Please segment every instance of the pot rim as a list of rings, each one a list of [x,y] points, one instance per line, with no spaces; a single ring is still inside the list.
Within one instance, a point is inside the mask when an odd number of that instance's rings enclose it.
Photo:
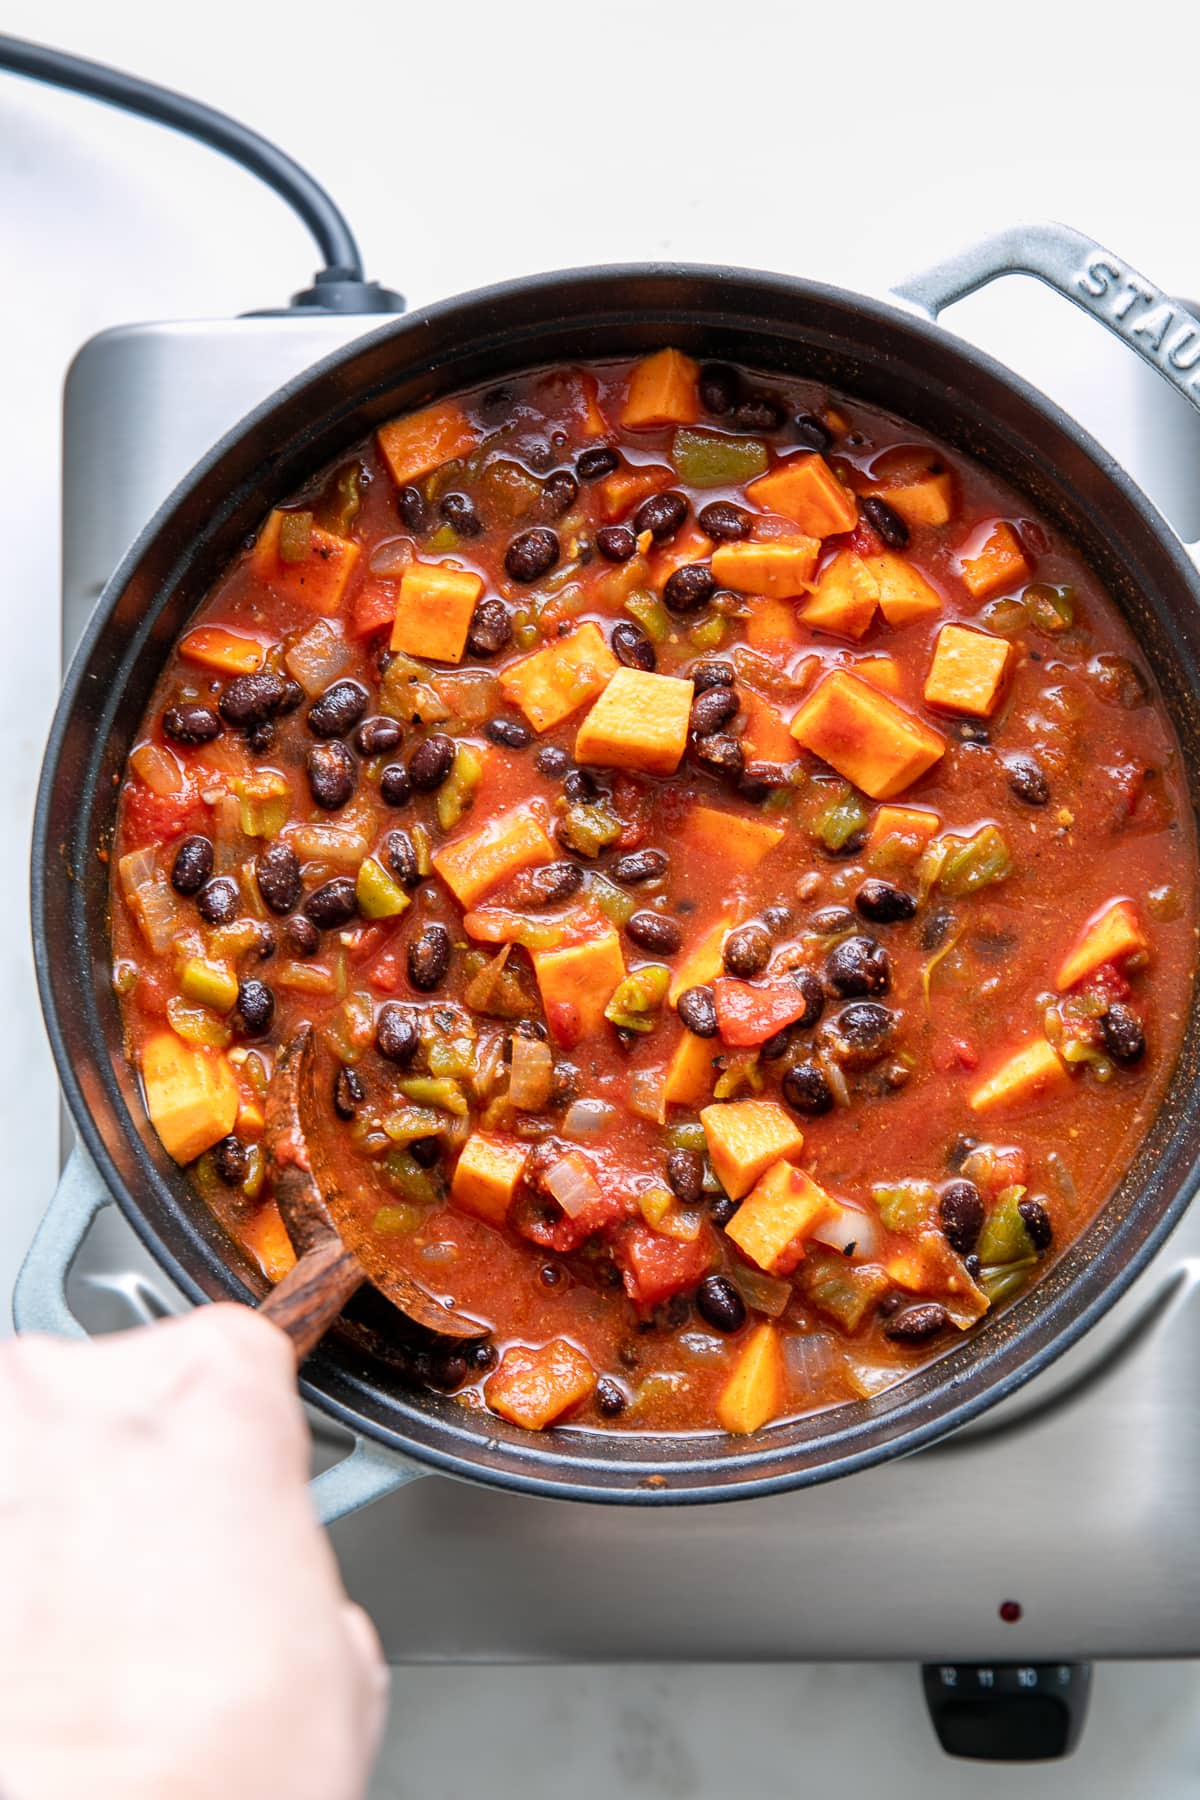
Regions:
[[[535,1496],[649,1505],[709,1503],[774,1494],[859,1471],[896,1455],[927,1447],[1017,1391],[1083,1335],[1121,1296],[1160,1248],[1200,1185],[1200,1160],[1193,1154],[1186,1176],[1127,1258],[1090,1293],[1051,1328],[1046,1318],[1088,1285],[1086,1265],[1048,1305],[1037,1303],[1048,1276],[997,1318],[969,1370],[925,1395],[915,1392],[916,1371],[876,1402],[848,1403],[816,1418],[830,1420],[830,1431],[807,1444],[809,1453],[828,1444],[831,1455],[804,1469],[786,1467],[789,1448],[756,1438],[744,1452],[706,1459],[625,1461],[611,1453],[635,1435],[569,1430],[561,1437],[506,1442],[510,1467],[488,1467],[484,1436],[457,1407],[462,1421],[433,1416],[426,1395],[420,1412],[436,1442],[421,1441],[372,1419],[320,1378],[336,1371],[326,1355],[315,1358],[300,1378],[301,1393],[331,1418],[437,1472]],[[874,327],[902,330],[956,363],[952,384],[961,391],[960,371],[987,375],[1069,440],[1137,516],[1200,611],[1200,577],[1178,535],[1110,454],[1068,414],[1024,379],[938,323],[900,304],[798,277],[729,266],[667,262],[602,265],[553,271],[492,284],[436,302],[355,338],[281,386],[227,431],[168,495],[105,585],[75,652],[55,711],[39,778],[32,844],[32,927],[39,995],[57,1071],[75,1125],[122,1212],[158,1264],[194,1304],[211,1297],[201,1281],[162,1240],[116,1166],[69,1053],[51,967],[48,871],[60,848],[51,842],[53,803],[69,726],[89,677],[89,664],[119,599],[181,504],[219,469],[226,456],[270,423],[283,408],[385,343],[410,341],[419,361],[422,335],[473,310],[483,315],[535,291],[541,299],[587,287],[615,297],[626,284],[700,282],[749,291],[777,321],[791,304],[853,309],[856,330],[866,338]],[[1009,1368],[953,1398],[1003,1345],[1032,1342]],[[255,1299],[231,1263],[223,1263],[226,1298]],[[628,309],[670,323],[671,302]],[[855,1450],[851,1442],[883,1419],[889,1428]],[[641,1444],[681,1445],[686,1438],[643,1437]],[[838,1426],[837,1415],[854,1408],[855,1421]],[[513,339],[512,327],[496,327],[500,341]],[[512,365],[537,367],[535,354]]]

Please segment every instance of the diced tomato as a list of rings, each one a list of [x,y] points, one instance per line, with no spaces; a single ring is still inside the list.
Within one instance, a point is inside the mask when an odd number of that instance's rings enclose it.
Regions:
[[[398,949],[390,949],[383,952],[377,959],[368,976],[369,984],[379,992],[390,993],[396,991],[400,978],[400,953]]]
[[[972,1070],[979,1065],[979,1054],[970,1041],[962,1037],[942,1038],[934,1046],[931,1060],[936,1071],[943,1074],[950,1073],[957,1069]]]
[[[623,853],[639,848],[644,841],[650,828],[652,809],[651,796],[643,783],[624,771],[619,771],[614,778],[612,789],[613,807],[624,824],[617,846]]]
[[[1128,1000],[1132,992],[1131,985],[1119,968],[1114,963],[1105,963],[1095,970],[1081,986],[1080,992],[1100,999],[1107,1005]]]
[[[395,616],[399,593],[394,585],[378,581],[368,580],[360,590],[354,601],[351,628],[353,636],[365,636],[392,624]]]
[[[555,1041],[564,1048],[571,1049],[579,1042],[582,1035],[582,1023],[579,1008],[573,1002],[551,998],[546,1004],[545,1008],[548,1026]]]
[[[125,787],[124,812],[127,848],[139,848],[149,844],[170,841],[186,833],[203,831],[209,815],[204,801],[195,789],[186,784],[178,793],[159,796],[139,780],[131,779]]]
[[[803,1016],[809,1005],[808,998],[791,982],[771,986],[760,986],[723,976],[713,983],[719,1033],[724,1043],[732,1047],[747,1047],[759,1045]]]
[[[712,1246],[707,1231],[702,1230],[698,1238],[690,1242],[657,1233],[644,1223],[634,1222],[626,1232],[617,1249],[617,1259],[621,1267],[625,1289],[636,1305],[649,1308],[658,1305],[680,1291],[695,1286],[708,1271],[712,1258]]]

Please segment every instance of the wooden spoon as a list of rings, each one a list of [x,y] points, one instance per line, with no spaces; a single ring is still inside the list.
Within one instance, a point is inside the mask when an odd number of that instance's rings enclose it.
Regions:
[[[326,1140],[316,1097],[314,1033],[310,1024],[303,1023],[279,1052],[266,1098],[264,1142],[272,1194],[299,1259],[259,1308],[290,1337],[298,1366],[308,1356],[352,1296],[369,1278],[410,1321],[439,1336],[466,1341],[487,1336],[487,1327],[441,1303],[405,1273],[372,1256],[370,1271],[344,1240],[328,1200],[344,1215],[349,1204],[337,1168],[337,1155]]]

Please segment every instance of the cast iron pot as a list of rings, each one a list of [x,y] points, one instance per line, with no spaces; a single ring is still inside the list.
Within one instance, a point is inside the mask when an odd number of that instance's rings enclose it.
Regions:
[[[1127,615],[1173,715],[1193,784],[1200,785],[1200,579],[1185,547],[1109,456],[1048,400],[934,323],[941,307],[1004,272],[1032,273],[1096,315],[1200,405],[1200,324],[1096,244],[1062,227],[1039,226],[1002,235],[899,290],[893,305],[794,278],[719,268],[640,265],[549,274],[474,293],[402,319],[336,353],[271,398],[219,443],[160,510],[109,583],[72,665],[54,723],[40,783],[33,852],[34,945],[41,996],[57,1066],[81,1141],[17,1284],[17,1325],[79,1331],[65,1306],[64,1279],[92,1216],[112,1197],[156,1260],[191,1300],[260,1299],[265,1285],[193,1196],[151,1129],[122,1049],[118,1012],[110,985],[106,861],[119,776],[160,669],[186,621],[270,508],[385,419],[449,392],[536,365],[638,354],[669,342],[691,353],[818,380],[907,419],[999,472],[1074,540]],[[928,1445],[1011,1393],[1086,1331],[1130,1284],[1178,1220],[1197,1186],[1196,1018],[1166,1099],[1123,1183],[1097,1219],[1038,1284],[990,1324],[884,1395],[739,1439],[710,1436],[658,1438],[577,1430],[536,1436],[404,1387],[342,1333],[331,1336],[303,1370],[304,1396],[357,1435],[356,1452],[319,1480],[318,1506],[327,1520],[430,1470],[541,1496],[661,1505],[740,1498],[807,1486]]]

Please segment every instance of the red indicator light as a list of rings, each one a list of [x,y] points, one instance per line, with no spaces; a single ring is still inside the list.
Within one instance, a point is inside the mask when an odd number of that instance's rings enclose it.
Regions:
[[[1010,1599],[1002,1602],[999,1607],[999,1616],[1002,1621],[1008,1623],[1016,1623],[1022,1618],[1022,1609],[1021,1603]]]

